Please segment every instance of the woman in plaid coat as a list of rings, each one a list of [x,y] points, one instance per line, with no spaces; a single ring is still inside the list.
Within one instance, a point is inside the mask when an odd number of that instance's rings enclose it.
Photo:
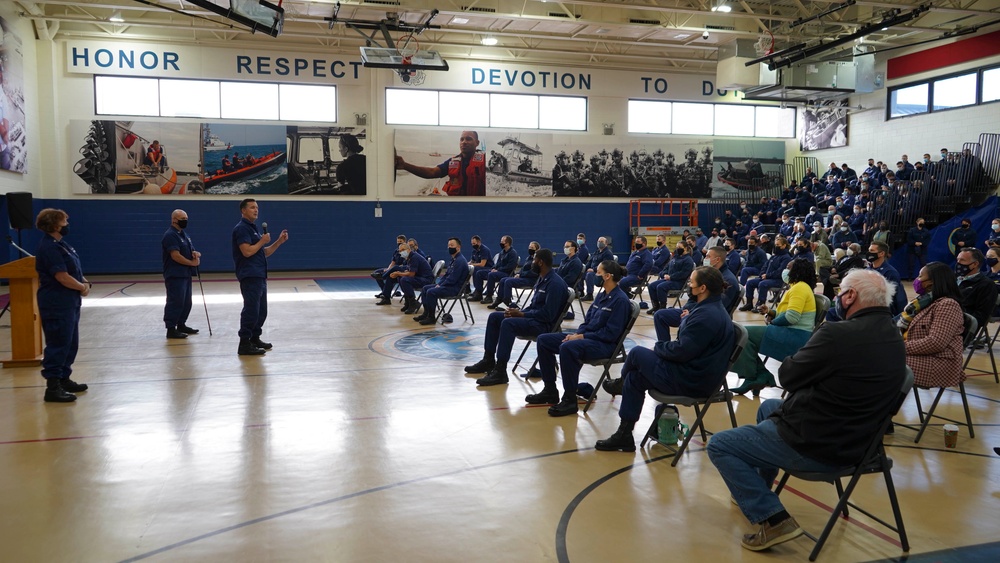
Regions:
[[[913,283],[918,297],[909,303],[897,322],[903,334],[906,352],[906,363],[914,372],[915,385],[923,388],[956,386],[966,378],[963,369],[963,340],[964,320],[963,311],[959,303],[960,295],[954,274],[948,266],[940,262],[932,262],[922,268]]]

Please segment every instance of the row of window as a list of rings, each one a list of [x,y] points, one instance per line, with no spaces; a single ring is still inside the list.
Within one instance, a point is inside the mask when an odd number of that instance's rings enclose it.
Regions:
[[[225,119],[337,122],[337,86],[266,83],[94,76],[96,115],[115,115]]]
[[[1000,66],[991,68],[982,68],[957,74],[889,88],[888,117],[890,119],[1000,101]]]
[[[582,97],[484,93],[388,88],[386,92],[386,123],[392,125],[416,125],[508,128],[583,131],[587,131],[587,98]]]
[[[691,135],[780,138],[794,138],[796,133],[796,109],[772,106],[757,106],[745,104],[719,104],[630,100],[628,104],[628,133],[682,134]]]

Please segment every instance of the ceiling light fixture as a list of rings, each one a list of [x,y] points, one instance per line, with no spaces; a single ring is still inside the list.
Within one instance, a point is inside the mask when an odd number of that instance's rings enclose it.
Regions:
[[[711,8],[711,11],[715,12],[728,13],[732,11],[732,8],[727,4],[723,2],[718,5]]]
[[[497,45],[498,41],[497,37],[488,36],[481,39],[481,44],[485,46],[492,46]]]
[[[452,19],[451,23],[456,24],[466,24],[470,21],[469,20],[468,18],[458,17],[457,16]]]
[[[110,16],[109,21],[117,23],[121,23],[125,21],[120,10],[116,11]]]

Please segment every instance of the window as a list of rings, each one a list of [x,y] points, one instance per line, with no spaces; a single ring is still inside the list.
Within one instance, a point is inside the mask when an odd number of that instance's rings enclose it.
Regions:
[[[976,104],[977,88],[977,72],[935,81],[933,85],[933,107],[934,111],[972,105]]]
[[[337,122],[337,107],[336,86],[285,84],[279,84],[279,119],[286,121],[310,121]]]
[[[159,80],[160,101],[159,115],[165,117],[208,118],[218,119],[220,115],[220,100],[219,83],[212,81],[186,80]]]
[[[794,138],[796,135],[795,129],[796,123],[796,112],[794,108],[784,108],[769,106],[755,106],[756,114],[755,137]]]
[[[420,90],[405,88],[386,88],[386,123],[392,125],[427,125],[583,131],[587,131],[587,98],[567,96],[541,96],[525,94],[513,94]]]
[[[579,97],[539,96],[539,129],[546,129],[587,131],[587,98]]]
[[[714,104],[715,111],[714,115],[715,125],[714,135],[729,136],[754,137],[755,132],[755,121],[756,115],[754,106],[747,106],[731,104]]]
[[[895,89],[890,92],[890,102],[889,106],[890,118],[925,113],[929,111],[928,95],[930,86],[926,83]]]
[[[158,116],[160,112],[158,79],[99,76],[94,76],[96,109],[96,114],[112,115]]]
[[[628,105],[628,133],[651,133],[668,134],[672,132],[671,127],[672,120],[671,116],[672,104],[668,102],[629,100]]]
[[[323,149],[323,139],[316,137],[300,137],[298,140],[298,164],[304,164],[310,161],[321,162],[324,160]]]
[[[981,99],[982,103],[990,102],[1000,100],[1000,67],[983,71],[982,77],[982,95]]]
[[[265,83],[231,82],[220,82],[220,89],[221,99],[225,101],[222,107],[222,118],[229,119],[264,120],[275,120],[279,119],[278,94],[278,85]]]
[[[497,127],[524,128],[535,129],[539,127],[539,105],[538,96],[507,94],[490,94],[490,127]]]
[[[439,91],[440,115],[439,125],[489,127],[490,121],[489,107],[490,103],[490,95],[486,93],[456,92]]]
[[[714,131],[714,104],[704,103],[687,103],[673,102],[673,134],[712,135]]]
[[[425,125],[439,125],[438,108],[438,92],[434,91],[407,89],[386,89],[386,121],[390,124]]]

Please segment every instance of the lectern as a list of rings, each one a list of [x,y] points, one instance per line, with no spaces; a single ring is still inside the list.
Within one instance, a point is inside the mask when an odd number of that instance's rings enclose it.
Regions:
[[[39,282],[34,257],[27,257],[0,265],[0,278],[9,279],[11,324],[12,358],[0,362],[4,368],[34,366],[40,365],[42,354],[42,336],[40,320],[36,297]]]

